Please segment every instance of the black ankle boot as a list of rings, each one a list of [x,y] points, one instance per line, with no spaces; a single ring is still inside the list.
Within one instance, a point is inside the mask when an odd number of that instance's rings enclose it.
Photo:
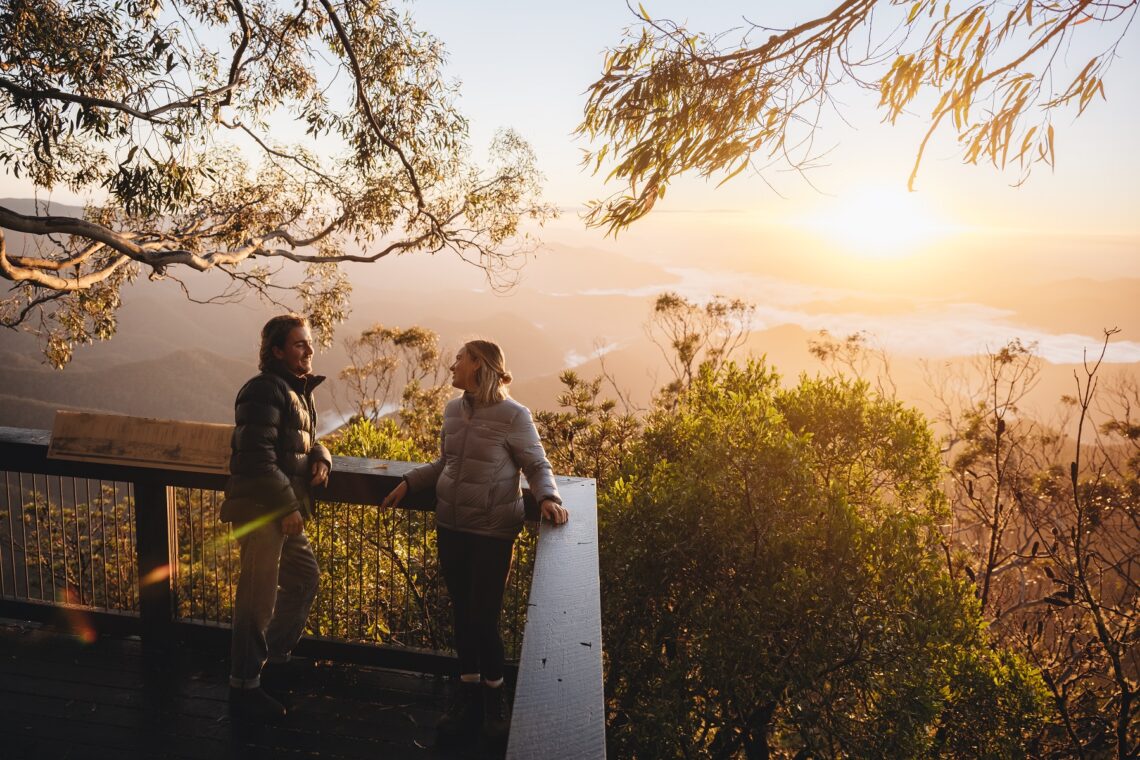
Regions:
[[[484,684],[483,689],[483,734],[488,740],[495,741],[505,740],[509,732],[511,717],[511,710],[505,685],[491,687]]]
[[[288,660],[277,662],[269,661],[264,665],[261,675],[261,685],[272,691],[288,690],[305,683],[314,670],[314,662],[307,658],[292,657]]]
[[[260,722],[271,722],[283,719],[286,715],[286,709],[281,703],[269,695],[262,688],[244,689],[231,687],[229,691],[229,712],[236,718]]]
[[[436,723],[437,732],[444,738],[449,738],[457,736],[463,732],[473,730],[479,723],[482,713],[482,707],[479,681],[471,682],[459,681],[453,689],[445,713]]]

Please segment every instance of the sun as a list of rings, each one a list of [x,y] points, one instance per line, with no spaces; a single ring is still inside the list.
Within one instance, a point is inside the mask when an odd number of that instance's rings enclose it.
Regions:
[[[871,187],[852,191],[845,195],[831,199],[819,210],[804,218],[802,223],[816,233],[826,238],[843,253],[856,255],[862,258],[889,260],[902,258],[916,254],[926,245],[946,235],[949,226],[928,207],[923,197],[918,194],[888,187]]]

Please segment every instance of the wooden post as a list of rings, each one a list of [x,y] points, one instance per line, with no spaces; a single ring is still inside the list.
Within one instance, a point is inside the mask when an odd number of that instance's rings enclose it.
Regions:
[[[171,508],[170,489],[161,482],[146,480],[134,481],[134,502],[141,633],[144,646],[163,646],[171,640],[174,617],[174,598],[171,585],[172,554],[170,527],[173,523],[169,515]]]

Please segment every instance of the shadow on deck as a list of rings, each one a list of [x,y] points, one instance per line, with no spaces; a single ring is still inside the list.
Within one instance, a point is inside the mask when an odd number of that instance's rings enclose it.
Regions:
[[[182,647],[160,656],[144,651],[138,638],[101,638],[91,643],[47,627],[3,620],[0,629],[0,755],[7,758],[278,758],[301,757],[344,758],[465,758],[501,757],[504,749],[485,746],[476,738],[457,747],[437,748],[433,726],[443,710],[447,681],[441,677],[319,660],[291,688],[279,691],[293,706],[289,716],[281,725],[263,726],[232,720],[227,711],[227,660],[224,653]]]

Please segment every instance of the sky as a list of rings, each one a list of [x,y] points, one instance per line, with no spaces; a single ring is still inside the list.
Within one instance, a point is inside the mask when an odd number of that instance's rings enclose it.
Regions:
[[[1059,282],[1126,283],[1117,300],[1140,299],[1140,154],[1133,133],[1140,120],[1140,28],[1129,29],[1106,81],[1108,102],[1095,102],[1079,120],[1066,113],[1057,119],[1057,167],[1037,166],[1027,185],[1012,187],[1016,174],[962,163],[952,135],[944,131],[929,147],[914,193],[906,193],[906,182],[926,122],[918,114],[896,126],[882,125],[874,93],[852,87],[835,91],[844,115],[825,120],[818,143],[829,150],[826,164],[811,172],[811,183],[776,169],[761,177],[742,175],[723,186],[688,177],[674,184],[650,216],[615,238],[585,228],[580,213],[586,202],[616,190],[579,166],[586,142],[574,136],[590,85],[600,74],[605,50],[621,43],[623,30],[638,21],[623,0],[582,0],[575,2],[421,0],[405,6],[420,28],[440,38],[448,51],[446,74],[460,83],[460,107],[470,120],[472,146],[486,148],[497,128],[513,127],[533,145],[546,178],[546,198],[563,213],[538,233],[548,245],[596,248],[659,264],[680,276],[680,284],[645,283],[646,298],[668,287],[699,299],[718,292],[758,301],[766,328],[785,323],[837,331],[872,330],[891,349],[905,354],[979,351],[1016,335],[1037,338],[1047,359],[1075,362],[1100,336],[1085,323],[1023,318]],[[685,22],[694,30],[714,32],[740,26],[745,10],[751,21],[783,27],[827,10],[828,2],[645,1],[649,14]],[[1109,357],[1112,361],[1140,362],[1140,308],[1132,306],[1113,318],[1124,330]],[[1099,47],[1120,30],[1089,25],[1091,44]],[[1083,47],[1063,51],[1062,60],[1078,68],[1088,56]],[[0,196],[28,195],[8,177],[2,177]],[[479,288],[477,272],[459,282]],[[831,310],[817,306],[822,300],[838,304]],[[357,277],[387,277],[357,270]]]
[[[473,144],[486,143],[496,127],[511,126],[532,142],[547,178],[548,198],[565,212],[541,233],[545,240],[612,250],[662,263],[684,273],[683,284],[693,298],[726,291],[758,301],[770,327],[785,321],[814,329],[871,330],[894,350],[908,354],[985,350],[1014,336],[1038,340],[1044,355],[1055,361],[1076,361],[1100,339],[1099,331],[1035,326],[1013,318],[1036,287],[1068,278],[1117,281],[1140,277],[1140,150],[1136,150],[1134,125],[1140,122],[1140,28],[1129,28],[1106,82],[1107,102],[1096,102],[1079,120],[1066,113],[1057,119],[1057,166],[1037,166],[1027,184],[1014,188],[1015,172],[963,164],[953,135],[942,131],[928,150],[914,193],[906,193],[906,183],[926,122],[918,115],[889,127],[876,109],[877,95],[853,87],[835,92],[844,116],[825,121],[820,144],[829,149],[827,164],[812,173],[810,183],[776,170],[762,178],[742,175],[721,188],[699,179],[681,179],[648,217],[614,239],[584,228],[579,214],[584,202],[614,190],[579,166],[585,142],[572,134],[580,120],[588,86],[600,75],[604,51],[620,43],[623,30],[638,21],[622,0],[593,0],[571,4],[505,1],[476,4],[431,0],[410,6],[415,20],[446,43],[449,69],[461,80],[461,106],[471,119]],[[740,26],[745,9],[751,20],[775,27],[793,24],[828,9],[823,2],[650,2],[642,4],[651,15],[686,22],[689,29],[713,32]],[[880,303],[848,314],[808,315],[801,306],[817,300],[820,287]],[[1140,361],[1140,306],[1116,317],[1124,331],[1108,357],[1117,361]],[[1090,25],[1087,45],[1066,49],[1061,62],[1081,68],[1090,48],[1105,46],[1121,30]],[[1011,297],[1008,306],[995,296],[980,304],[973,301],[983,280],[1000,282]],[[903,295],[919,302],[902,320],[880,302]]]
[[[450,71],[462,81],[461,105],[471,119],[474,144],[486,143],[495,128],[510,125],[534,144],[548,179],[551,199],[569,209],[602,194],[600,179],[580,170],[579,157],[586,143],[571,136],[580,120],[587,87],[600,75],[604,50],[620,43],[622,30],[638,21],[622,0],[591,0],[570,4],[502,0],[479,4],[431,0],[410,5],[414,19],[447,45]],[[1140,29],[1130,29],[1107,83],[1108,103],[1099,103],[1078,121],[1062,116],[1058,123],[1059,162],[1055,172],[1040,168],[1028,187],[1010,188],[1014,176],[986,167],[964,167],[948,134],[935,143],[919,177],[917,198],[911,202],[937,214],[948,224],[1040,230],[1043,221],[1056,230],[1138,234],[1140,227],[1134,178],[1140,168],[1140,152],[1134,150],[1133,127],[1140,118]],[[830,165],[811,176],[822,194],[796,178],[768,175],[786,201],[772,192],[764,181],[746,177],[717,189],[697,179],[674,188],[659,210],[668,213],[718,210],[753,214],[769,222],[808,217],[826,211],[833,201],[871,186],[902,194],[924,123],[917,117],[893,127],[880,124],[876,94],[851,88],[837,93],[851,127],[830,119],[820,144],[831,148]],[[775,26],[795,23],[829,7],[821,2],[658,2],[642,3],[652,16],[687,21],[690,29],[713,32],[741,25],[744,9],[752,20]],[[1099,44],[1105,42],[1111,29],[1088,27]],[[1074,49],[1065,57],[1082,65],[1086,58]]]

